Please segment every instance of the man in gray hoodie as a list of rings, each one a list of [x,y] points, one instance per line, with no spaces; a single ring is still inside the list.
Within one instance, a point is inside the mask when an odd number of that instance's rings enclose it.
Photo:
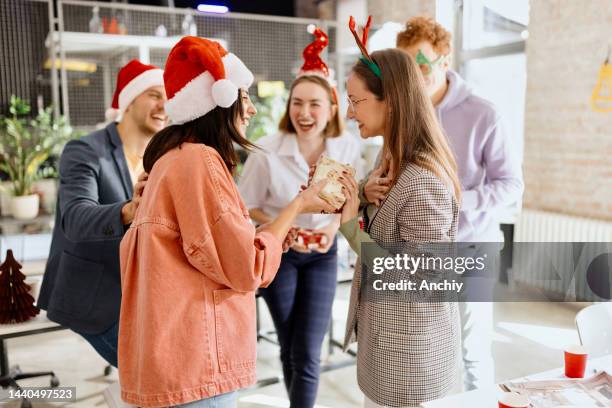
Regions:
[[[426,86],[441,124],[455,153],[462,192],[457,239],[459,243],[471,242],[476,243],[503,242],[499,224],[500,212],[519,203],[522,197],[523,185],[520,154],[516,150],[515,141],[503,132],[500,116],[492,103],[473,94],[462,78],[450,68],[451,34],[432,19],[424,17],[415,17],[407,21],[405,30],[398,34],[397,46],[413,57],[421,69]],[[494,383],[494,370],[491,350],[493,327],[493,308],[491,302],[461,302],[460,307],[462,326],[462,351],[464,363],[464,386],[468,390]],[[376,202],[384,196],[385,191],[380,189],[375,190],[368,187],[381,181],[373,181],[365,185],[364,194],[369,202]]]

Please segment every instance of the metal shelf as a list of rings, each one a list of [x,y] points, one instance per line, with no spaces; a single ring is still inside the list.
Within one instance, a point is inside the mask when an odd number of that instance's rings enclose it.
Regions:
[[[47,37],[45,44],[48,48],[54,47],[58,50],[62,49],[67,54],[73,53],[84,54],[89,54],[96,56],[114,55],[128,48],[137,48],[139,51],[139,58],[142,63],[150,63],[150,49],[171,49],[183,36],[164,37],[110,34],[104,34],[81,32],[51,32]],[[225,48],[227,48],[227,44],[223,39],[211,38],[211,40],[217,41]]]
[[[47,233],[52,231],[54,220],[54,215],[50,214],[41,214],[34,219],[24,220],[19,220],[9,216],[0,216],[0,235],[29,234]]]

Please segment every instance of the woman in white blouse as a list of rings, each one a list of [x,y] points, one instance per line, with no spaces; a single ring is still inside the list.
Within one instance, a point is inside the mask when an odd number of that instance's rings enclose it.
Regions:
[[[251,153],[245,164],[239,184],[239,188],[252,219],[260,225],[273,219],[308,180],[309,167],[315,164],[322,155],[353,166],[360,171],[360,142],[350,134],[343,132],[343,123],[338,111],[336,93],[326,78],[319,75],[309,74],[298,77],[292,84],[286,111],[279,125],[280,132],[262,139],[258,143],[262,150]],[[270,310],[279,338],[285,383],[292,407],[314,407],[318,384],[321,346],[329,324],[336,285],[337,266],[336,233],[339,227],[339,215],[308,215],[299,215],[296,220],[297,228],[326,236],[317,248],[311,249],[296,242],[283,257],[277,276],[270,286],[259,290]]]

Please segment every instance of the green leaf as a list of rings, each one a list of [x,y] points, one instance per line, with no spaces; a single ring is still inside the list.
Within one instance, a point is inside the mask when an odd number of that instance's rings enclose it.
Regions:
[[[10,99],[10,103],[9,112],[14,116],[25,115],[29,113],[31,109],[29,103],[18,97],[12,95]]]
[[[7,118],[0,118],[0,169],[9,175],[13,186],[13,190],[16,195],[22,195],[31,193],[32,183],[44,175],[57,175],[57,168],[38,172],[41,166],[52,154],[58,154],[68,140],[82,136],[83,132],[75,132],[69,125],[64,117],[60,116],[55,120],[53,107],[49,106],[42,110],[33,118],[24,117],[30,113],[30,105],[20,98],[12,95],[9,110],[12,116]]]

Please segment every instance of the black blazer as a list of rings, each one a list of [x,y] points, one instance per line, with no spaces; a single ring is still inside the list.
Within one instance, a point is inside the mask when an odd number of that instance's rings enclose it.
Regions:
[[[60,179],[55,224],[50,251],[37,304],[41,308],[47,310],[47,316],[52,320],[78,332],[93,334],[101,333],[118,322],[121,299],[119,252],[119,245],[125,231],[121,221],[121,208],[132,197],[133,187],[116,124],[112,123],[105,128],[67,144],[61,156],[59,166]]]

